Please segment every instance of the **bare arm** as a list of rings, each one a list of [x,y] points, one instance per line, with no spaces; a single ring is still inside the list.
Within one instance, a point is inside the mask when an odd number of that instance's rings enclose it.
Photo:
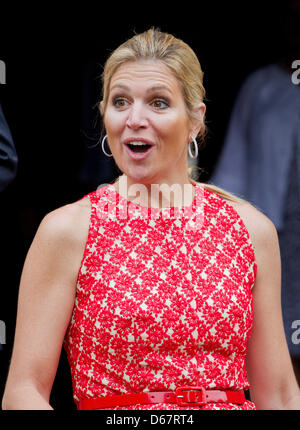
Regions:
[[[255,284],[253,291],[254,321],[253,329],[249,340],[246,366],[251,386],[250,390],[251,398],[259,409],[300,409],[300,392],[293,369],[284,332],[281,307],[281,265],[280,250],[276,228],[269,219],[260,213],[259,217],[253,217],[248,226],[252,234],[258,268]]]
[[[83,252],[88,229],[88,217],[82,217],[86,213],[74,203],[58,209],[48,214],[42,221],[26,257],[21,278],[19,293],[16,329],[12,357],[4,394],[2,401],[2,409],[52,409],[49,402],[52,387],[59,361],[64,336],[71,317],[74,304],[77,276]]]

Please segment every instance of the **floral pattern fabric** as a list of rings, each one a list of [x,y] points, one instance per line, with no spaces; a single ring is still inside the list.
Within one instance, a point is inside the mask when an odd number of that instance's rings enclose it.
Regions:
[[[154,211],[129,201],[116,192],[112,185],[106,185],[88,195],[91,205],[89,232],[78,276],[75,303],[71,320],[65,336],[64,345],[70,363],[75,401],[109,395],[147,391],[168,391],[184,385],[197,385],[209,389],[247,390],[250,386],[246,375],[245,358],[253,321],[252,289],[254,285],[257,268],[253,246],[244,223],[234,208],[224,198],[196,183],[193,203],[189,206]],[[182,409],[257,409],[253,402],[247,400],[242,405],[226,403],[210,403],[194,406],[179,406],[175,404],[154,404],[112,407],[107,409],[159,409],[163,410]]]

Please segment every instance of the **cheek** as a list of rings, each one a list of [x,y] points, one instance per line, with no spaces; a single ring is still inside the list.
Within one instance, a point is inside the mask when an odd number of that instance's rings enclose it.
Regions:
[[[113,135],[117,135],[121,133],[124,128],[125,120],[122,115],[118,112],[111,111],[108,109],[104,117],[104,122],[105,128],[107,133]]]
[[[174,145],[182,145],[188,137],[189,130],[188,127],[188,122],[184,113],[180,114],[172,114],[165,117],[157,118],[152,123],[153,128],[156,130],[158,135],[167,143]]]

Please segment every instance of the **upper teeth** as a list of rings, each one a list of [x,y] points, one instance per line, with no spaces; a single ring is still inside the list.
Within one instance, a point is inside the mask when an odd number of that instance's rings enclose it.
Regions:
[[[137,141],[133,141],[129,143],[136,146],[146,145],[146,143],[144,142]]]

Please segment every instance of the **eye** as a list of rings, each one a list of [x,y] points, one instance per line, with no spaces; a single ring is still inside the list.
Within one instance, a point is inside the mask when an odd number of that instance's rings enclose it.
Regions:
[[[128,105],[128,101],[126,99],[118,97],[119,98],[114,98],[113,101],[113,105],[117,108],[123,108],[127,106]]]
[[[152,101],[152,106],[156,109],[162,110],[165,109],[169,107],[169,102],[167,100],[161,99],[156,99]]]

